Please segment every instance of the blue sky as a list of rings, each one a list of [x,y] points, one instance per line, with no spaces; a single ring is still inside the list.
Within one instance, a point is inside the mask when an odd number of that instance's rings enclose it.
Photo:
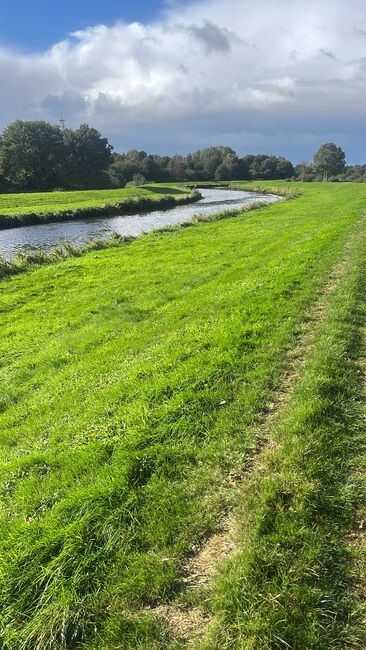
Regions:
[[[100,130],[119,151],[135,148],[163,154],[186,153],[202,147],[221,144],[230,146],[240,153],[269,153],[286,156],[295,162],[311,160],[313,153],[322,143],[333,141],[344,148],[349,162],[366,162],[365,104],[366,100],[366,0],[214,0],[25,0],[2,0],[0,14],[0,129],[16,119],[38,119],[58,123],[62,111],[68,127],[74,128],[85,122]]]
[[[154,19],[164,8],[164,3],[158,0],[16,0],[2,0],[0,15],[0,45],[14,46],[29,51],[35,51],[44,49],[65,37],[68,33],[102,23],[108,26],[120,19],[129,22],[136,20],[146,22]]]

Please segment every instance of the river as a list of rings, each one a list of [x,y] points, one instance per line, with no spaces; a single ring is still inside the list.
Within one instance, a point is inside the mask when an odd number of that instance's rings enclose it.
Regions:
[[[264,201],[269,203],[279,200],[277,196],[256,194],[247,192],[222,189],[200,189],[203,198],[198,202],[169,209],[128,216],[100,217],[91,219],[79,220],[74,220],[58,223],[51,223],[0,230],[0,257],[10,260],[18,254],[30,253],[39,250],[48,251],[53,247],[68,243],[78,247],[94,240],[106,240],[115,232],[121,235],[135,235],[157,228],[189,221],[196,214],[208,214],[239,207],[249,202],[258,201]]]

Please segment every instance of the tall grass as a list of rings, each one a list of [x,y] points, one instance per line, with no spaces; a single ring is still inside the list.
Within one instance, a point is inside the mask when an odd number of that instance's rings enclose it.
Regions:
[[[239,208],[229,209],[224,210],[210,214],[197,214],[192,217],[192,223],[206,223],[218,221],[225,219],[237,217],[246,213],[251,212],[255,210],[259,210],[269,206],[270,204],[265,201],[256,200],[251,203],[245,204]]]
[[[275,195],[283,197],[289,200],[291,199],[298,198],[301,194],[300,190],[284,186],[278,185],[270,185],[267,183],[262,185],[249,184],[249,185],[244,182],[240,183],[231,183],[228,185],[229,189],[234,190],[239,190],[251,192],[264,194]]]

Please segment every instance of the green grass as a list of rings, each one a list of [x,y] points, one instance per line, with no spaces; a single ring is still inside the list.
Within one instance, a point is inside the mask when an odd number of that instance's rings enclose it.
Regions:
[[[199,199],[201,195],[196,191],[190,191],[184,185],[148,184],[150,185],[114,190],[103,190],[17,194],[6,194],[0,195],[0,229],[14,228],[21,226],[95,217],[122,214],[135,214],[142,211],[149,211],[159,208],[168,208],[176,205],[193,202]]]
[[[99,207],[111,203],[119,203],[127,199],[139,197],[149,197],[169,194],[178,195],[184,193],[184,188],[172,185],[156,184],[153,184],[144,186],[110,190],[59,191],[38,193],[0,194],[0,214],[10,215],[24,214],[28,212],[34,212],[41,213],[88,207]]]
[[[366,190],[362,185],[299,185],[302,197],[234,217],[145,236],[123,247],[91,252],[4,278],[0,284],[1,335],[0,356],[1,536],[0,619],[5,650],[114,649],[177,649],[185,646],[163,622],[150,614],[147,607],[172,600],[184,590],[182,567],[191,547],[214,530],[222,514],[238,500],[229,477],[243,471],[258,444],[258,422],[281,382],[302,325],[348,240],[358,229],[366,204]],[[358,622],[345,623],[346,570],[342,554],[342,541],[357,500],[347,481],[349,465],[358,443],[347,423],[357,419],[355,359],[357,355],[365,257],[360,243],[349,255],[349,272],[335,299],[329,326],[317,339],[313,362],[295,398],[292,415],[277,435],[284,439],[265,485],[259,480],[242,504],[243,520],[251,510],[249,541],[243,538],[243,551],[206,604],[218,617],[211,648],[346,648],[349,638],[342,632]],[[320,594],[329,592],[339,608],[327,629],[318,606]],[[283,581],[295,563],[295,587],[304,581],[303,595],[292,612],[290,580]],[[287,485],[281,472],[290,477],[291,508],[283,509],[281,499]],[[324,569],[317,577],[313,570],[329,540]],[[273,603],[277,586],[284,595],[278,608]],[[336,571],[340,585],[333,585]]]
[[[360,357],[365,357],[366,283],[366,218],[363,218],[352,246],[347,255],[342,278],[328,302],[324,321],[317,327],[313,349],[292,396],[272,429],[271,446],[265,457],[265,464],[249,478],[241,494],[237,519],[240,528],[238,553],[229,564],[211,596],[211,612],[217,619],[205,648],[225,650],[230,648],[270,650],[288,648],[295,650],[359,649],[366,647],[365,610],[357,596],[353,578],[357,573],[351,547],[346,540],[353,530],[363,537],[360,511],[366,511],[365,485],[366,447],[365,375],[361,371]],[[366,557],[361,555],[357,560],[365,576]]]

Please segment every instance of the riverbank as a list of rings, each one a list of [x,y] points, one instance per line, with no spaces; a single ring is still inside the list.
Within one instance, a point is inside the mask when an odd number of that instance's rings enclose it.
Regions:
[[[206,188],[211,188],[242,191],[254,193],[259,193],[267,195],[271,195],[288,199],[293,199],[299,197],[302,192],[298,189],[299,183],[297,185],[297,189],[291,188],[287,182],[287,184],[282,181],[273,181],[274,185],[269,181],[262,181],[258,182],[254,181],[243,181],[202,182],[185,184],[187,188],[200,190]]]
[[[299,187],[302,196],[244,214],[143,236],[124,246],[87,252],[0,280],[1,337],[0,342],[1,555],[0,600],[2,642],[7,649],[57,650],[74,648],[118,650],[188,648],[194,635],[201,648],[246,648],[283,647],[318,649],[362,647],[361,607],[350,574],[349,536],[362,528],[357,512],[364,495],[365,474],[352,468],[364,430],[363,404],[358,399],[362,375],[356,367],[364,312],[365,243],[364,212],[366,187],[360,185],[309,184]],[[234,518],[235,546],[216,545],[203,570],[200,553],[219,534],[226,518]],[[294,391],[277,425],[267,415],[280,410],[290,382]],[[216,549],[236,549],[232,556]],[[200,583],[197,566],[206,573]],[[178,623],[188,621],[185,631]]]
[[[101,216],[96,218],[79,220],[75,219],[56,224],[50,223],[2,230],[0,236],[0,258],[9,262],[13,260],[18,256],[41,256],[52,253],[54,248],[66,247],[81,248],[91,245],[97,241],[106,241],[115,234],[125,239],[138,236],[146,232],[189,222],[199,216],[203,218],[210,218],[219,212],[240,209],[244,211],[248,206],[258,201],[265,203],[270,203],[280,199],[271,196],[240,191],[205,188],[201,190],[201,199],[197,202],[175,206],[167,209],[156,209],[145,212],[139,212],[135,215]]]
[[[37,266],[56,263],[71,257],[80,257],[92,251],[121,247],[130,244],[139,238],[144,237],[150,233],[138,231],[140,233],[132,235],[120,235],[116,232],[112,232],[112,234],[107,240],[93,240],[87,243],[83,246],[77,247],[71,244],[63,243],[57,246],[53,246],[49,252],[41,249],[30,253],[19,254],[12,259],[5,259],[0,256],[0,279],[12,275],[16,275],[28,271]],[[191,220],[155,228],[149,232],[156,234],[173,233],[176,229],[192,227],[202,223],[211,223],[218,220],[229,219],[241,216],[247,213],[267,207],[271,203],[266,203],[263,201],[251,201],[239,208],[232,209],[209,213],[198,213],[193,215]]]
[[[118,215],[131,215],[158,209],[168,209],[175,206],[189,204],[199,200],[200,194],[198,190],[169,185],[152,184],[134,188],[127,188],[119,190],[100,190],[73,192],[56,192],[24,194],[15,194],[0,195],[0,230],[25,226]]]

